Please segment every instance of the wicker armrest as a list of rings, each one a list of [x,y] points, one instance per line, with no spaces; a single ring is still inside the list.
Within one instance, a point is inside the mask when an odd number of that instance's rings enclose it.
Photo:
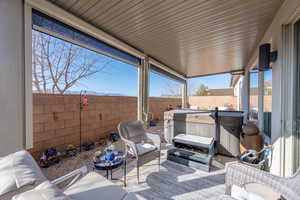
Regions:
[[[230,196],[232,185],[236,185],[242,187],[247,184],[254,183],[264,185],[277,192],[280,194],[284,194],[285,197],[289,196],[291,197],[295,195],[294,191],[290,190],[290,189],[287,185],[287,181],[292,179],[290,179],[281,177],[273,175],[269,173],[246,165],[241,163],[232,163],[234,164],[229,164],[226,169],[226,174],[225,178],[226,184],[226,194]]]
[[[134,151],[132,153],[136,156],[138,156],[138,153],[136,145],[134,142],[124,138],[122,138],[122,140],[124,143],[126,147],[125,153],[127,154],[130,149],[132,150],[130,151]]]

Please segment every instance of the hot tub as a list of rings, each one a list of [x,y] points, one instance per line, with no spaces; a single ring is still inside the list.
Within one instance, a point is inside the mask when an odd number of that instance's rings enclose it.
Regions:
[[[168,143],[172,143],[172,140],[176,135],[181,134],[196,135],[204,137],[214,137],[216,142],[216,153],[229,156],[236,156],[240,154],[239,146],[240,144],[240,136],[243,123],[243,112],[233,111],[200,111],[181,109],[183,110],[176,110],[168,111],[164,113],[164,135],[165,139]]]

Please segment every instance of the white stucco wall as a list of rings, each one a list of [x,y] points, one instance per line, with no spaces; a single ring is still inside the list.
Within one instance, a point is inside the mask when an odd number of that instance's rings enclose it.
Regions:
[[[24,128],[25,126],[24,119],[24,48],[23,13],[24,9],[22,0],[0,0],[0,22],[1,26],[0,31],[0,104],[0,112],[0,157],[23,148],[24,140]]]
[[[272,120],[271,124],[272,124],[271,130],[272,130],[271,144],[273,144],[273,152],[272,161],[271,172],[277,175],[281,175],[282,174],[281,169],[281,161],[282,157],[281,152],[281,121],[281,98],[277,98],[282,96],[281,95],[281,65],[279,61],[280,61],[281,53],[279,55],[278,61],[279,60],[276,64],[273,65],[272,76],[272,107]],[[279,40],[276,41],[279,42]]]

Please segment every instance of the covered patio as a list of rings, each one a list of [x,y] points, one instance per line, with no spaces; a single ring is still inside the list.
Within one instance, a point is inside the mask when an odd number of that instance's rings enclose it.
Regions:
[[[124,187],[124,171],[122,167],[112,171],[113,181],[116,184],[125,188],[129,192],[133,192],[139,195],[141,199],[212,199],[216,199],[225,193],[225,165],[236,161],[236,159],[225,156],[217,155],[214,159],[212,168],[210,172],[206,172],[175,163],[167,160],[167,150],[171,148],[171,145],[163,144],[162,150],[161,167],[159,171],[157,168],[157,160],[154,155],[146,159],[146,164],[141,167],[140,172],[140,182],[137,184],[136,163],[133,159],[127,163],[126,187]],[[77,169],[84,165],[88,166],[90,171],[94,171],[92,163],[93,156],[96,151],[104,151],[104,146],[98,146],[97,148],[91,151],[81,153],[76,157],[64,159],[58,164],[42,170],[46,177],[51,180],[61,177],[69,172]],[[156,127],[151,127],[146,131],[163,136],[163,123],[159,123]],[[123,150],[123,146],[119,140],[115,145],[117,149]],[[106,171],[97,170],[96,172],[101,174],[102,176],[106,176]],[[262,192],[261,188],[256,188],[256,190]],[[62,188],[64,185],[60,185]]]
[[[248,1],[232,0],[221,2],[217,0],[206,1],[202,0],[179,1],[167,0],[67,0],[5,0],[0,2],[0,22],[2,26],[0,33],[0,58],[1,62],[0,85],[0,105],[4,106],[0,114],[0,157],[23,149],[28,150],[36,147],[33,123],[33,105],[36,101],[32,91],[32,67],[33,63],[32,52],[32,30],[37,31],[132,65],[138,69],[138,93],[136,105],[129,97],[122,106],[123,99],[117,101],[119,110],[129,106],[136,106],[136,115],[131,113],[110,124],[114,124],[134,118],[147,124],[150,120],[149,73],[153,72],[178,82],[182,85],[181,109],[190,110],[188,91],[188,79],[226,73],[232,73],[231,86],[237,96],[238,110],[243,112],[245,124],[251,117],[251,72],[258,69],[257,88],[258,109],[256,122],[265,145],[272,145],[272,160],[269,173],[281,177],[292,176],[300,166],[299,120],[300,110],[298,105],[300,90],[298,78],[299,74],[300,2],[296,0],[254,0]],[[164,144],[162,151],[162,169],[158,172],[152,161],[142,168],[141,184],[134,183],[132,176],[135,166],[129,162],[128,187],[122,189],[139,195],[143,199],[215,199],[226,192],[225,181],[225,165],[235,159],[219,156],[213,158],[214,171],[208,173],[174,163],[166,159],[169,144]],[[277,60],[273,58],[268,70],[272,69],[272,92],[271,120],[265,113],[265,91],[264,79],[265,71],[260,69],[260,45],[270,43],[270,52],[277,51]],[[91,162],[94,151],[82,153],[74,159],[65,160],[59,165],[42,171],[46,177],[52,180],[79,167]],[[156,130],[147,130],[163,137],[164,133],[163,127],[160,123]],[[117,178],[123,178],[122,169],[118,169],[114,172]],[[63,97],[63,102],[72,101],[72,97]],[[57,111],[53,111],[49,118],[55,118]],[[122,186],[122,181],[112,181],[118,185]],[[103,118],[98,112],[94,117]],[[268,133],[263,132],[270,125]],[[107,109],[103,104],[100,109]],[[267,117],[270,124],[265,124]],[[92,171],[91,165],[87,170]],[[43,149],[42,143],[39,149]],[[97,147],[97,151],[103,147]],[[107,102],[113,101],[108,98]]]

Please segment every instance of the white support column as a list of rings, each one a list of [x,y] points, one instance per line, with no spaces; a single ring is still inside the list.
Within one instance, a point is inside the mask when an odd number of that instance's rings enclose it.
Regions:
[[[0,76],[0,92],[1,96],[0,101],[1,108],[0,117],[0,134],[1,138],[0,143],[0,157],[24,148],[26,143],[25,132],[25,58],[24,35],[24,0],[0,0],[0,22],[1,26],[0,31],[0,61],[1,59],[0,67],[1,71]]]
[[[261,131],[263,131],[264,125],[264,72],[262,71],[261,70],[258,74],[258,113],[259,129]]]
[[[245,115],[244,121],[246,121],[248,119],[249,109],[249,105],[250,91],[250,87],[249,72],[245,72],[244,79],[243,77],[242,92],[242,111],[244,111],[244,115]]]
[[[24,35],[25,41],[24,45],[25,49],[25,77],[24,82],[25,80],[25,120],[26,140],[25,138],[26,146],[25,144],[26,149],[29,149],[33,147],[33,103],[32,82],[32,9],[29,5],[25,3],[24,8]]]
[[[138,105],[137,112],[137,119],[141,121],[143,121],[143,71],[144,67],[143,66],[143,62],[142,62],[138,69],[138,103],[137,107]]]
[[[182,108],[188,108],[188,87],[187,82],[186,80],[183,84],[182,89]]]
[[[142,60],[142,63],[140,67],[139,68],[139,77],[138,86],[139,90],[138,97],[138,120],[140,120],[144,122],[147,122],[148,120],[148,114],[149,88],[149,80],[148,76],[149,68],[149,60],[147,56],[146,58]]]

